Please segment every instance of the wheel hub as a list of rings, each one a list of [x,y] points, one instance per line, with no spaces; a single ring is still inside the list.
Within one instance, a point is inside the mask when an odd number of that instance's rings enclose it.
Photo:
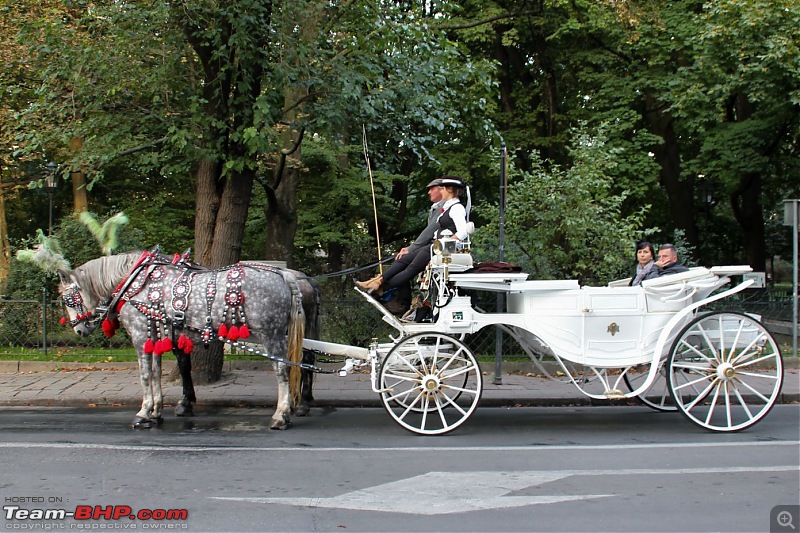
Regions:
[[[729,363],[724,363],[719,365],[716,371],[719,378],[724,381],[729,381],[733,379],[736,375],[736,371],[734,367]]]
[[[440,388],[440,384],[439,380],[436,376],[432,375],[427,375],[423,378],[422,383],[423,387],[426,392],[431,393],[436,392]]]

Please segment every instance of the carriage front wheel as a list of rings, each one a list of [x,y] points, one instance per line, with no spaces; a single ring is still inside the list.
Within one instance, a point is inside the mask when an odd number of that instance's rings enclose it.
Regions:
[[[379,375],[382,403],[389,414],[400,426],[414,433],[426,435],[435,435],[448,433],[463,424],[477,407],[482,390],[482,378],[479,365],[469,349],[460,341],[450,336],[438,333],[419,333],[400,340],[388,353],[381,366]]]
[[[696,317],[680,332],[672,346],[667,375],[670,393],[679,410],[691,421],[707,429],[726,432],[742,430],[756,423],[766,415],[777,400],[782,385],[783,367],[780,351],[772,336],[759,321],[745,314],[732,312],[713,312]]]

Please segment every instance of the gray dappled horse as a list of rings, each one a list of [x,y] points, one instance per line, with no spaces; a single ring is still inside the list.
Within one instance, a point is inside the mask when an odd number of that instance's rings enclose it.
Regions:
[[[59,272],[61,295],[69,316],[70,324],[78,335],[87,336],[101,323],[104,331],[109,337],[119,325],[125,327],[137,352],[143,393],[142,407],[134,419],[134,427],[149,427],[151,423],[160,421],[163,404],[161,385],[161,354],[171,351],[176,353],[184,384],[182,404],[190,412],[194,394],[190,373],[189,355],[198,341],[206,344],[218,338],[258,344],[268,354],[296,363],[300,363],[305,322],[301,288],[295,272],[255,262],[240,263],[213,270],[186,263],[185,257],[167,257],[151,252],[131,252],[92,260],[72,270]],[[293,405],[300,404],[300,370],[279,360],[275,365],[278,388],[277,407],[270,426],[274,429],[288,429]],[[102,305],[107,306],[107,314],[94,315],[94,310]]]

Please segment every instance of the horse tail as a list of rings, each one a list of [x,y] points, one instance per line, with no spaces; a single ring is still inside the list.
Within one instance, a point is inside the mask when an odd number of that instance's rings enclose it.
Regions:
[[[299,288],[296,276],[284,268],[281,272],[291,292],[292,300],[288,328],[288,337],[287,356],[290,361],[298,365],[302,362],[303,352],[302,345],[305,332],[305,315],[302,303],[302,294]],[[300,367],[292,365],[289,370],[289,379],[290,395],[293,407],[299,405],[301,392],[301,374]]]
[[[313,291],[314,297],[314,302],[312,316],[306,318],[306,327],[308,331],[308,337],[312,339],[320,339],[321,331],[321,315],[320,311],[321,307],[321,288],[318,282],[312,278],[308,278],[308,281]]]

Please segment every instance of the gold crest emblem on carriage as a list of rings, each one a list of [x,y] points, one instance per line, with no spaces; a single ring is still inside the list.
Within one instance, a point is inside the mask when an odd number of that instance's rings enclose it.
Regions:
[[[620,331],[620,329],[616,322],[612,322],[607,328],[607,332],[611,333],[613,337],[616,333]]]

